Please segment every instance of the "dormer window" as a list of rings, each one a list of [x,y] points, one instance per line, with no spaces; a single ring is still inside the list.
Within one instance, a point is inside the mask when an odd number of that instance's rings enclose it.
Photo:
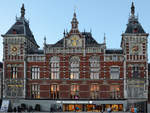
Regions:
[[[17,34],[16,29],[13,29],[13,34]]]
[[[136,33],[138,32],[138,29],[136,28],[134,28],[133,32]]]

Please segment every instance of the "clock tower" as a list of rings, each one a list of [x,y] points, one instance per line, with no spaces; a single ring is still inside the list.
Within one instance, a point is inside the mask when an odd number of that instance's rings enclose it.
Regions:
[[[85,40],[83,36],[80,32],[78,28],[78,22],[76,17],[76,13],[74,12],[73,18],[71,22],[72,27],[70,31],[65,37],[65,42],[67,42],[63,44],[66,44],[63,46],[68,47],[75,48],[84,47],[84,45],[83,45],[85,41],[83,40]]]
[[[34,50],[38,49],[39,46],[37,44],[31,31],[29,27],[29,23],[26,19],[25,16],[25,12],[24,3],[21,8],[21,16],[18,18],[17,16],[15,24],[5,33],[7,34],[2,35],[3,39],[3,69],[4,67],[3,76],[3,98],[25,98],[26,96],[26,74],[27,66],[26,68],[27,63],[26,59],[29,52],[34,49]]]
[[[132,2],[131,10],[131,14],[128,21],[127,27],[125,33],[122,34],[122,39],[121,46],[123,50],[124,58],[124,80],[124,95],[127,100],[128,98],[128,103],[132,103],[132,104],[139,99],[143,99],[141,100],[142,102],[146,101],[148,94],[148,67],[147,69],[148,64],[147,47],[148,39],[148,35],[144,30],[138,20],[138,17],[135,16],[135,8],[133,3]]]

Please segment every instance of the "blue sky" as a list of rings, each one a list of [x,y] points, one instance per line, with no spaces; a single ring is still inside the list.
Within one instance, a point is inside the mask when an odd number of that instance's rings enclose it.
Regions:
[[[149,3],[150,5],[150,0],[1,0],[0,3],[0,34],[5,34],[8,30],[15,22],[15,20],[16,16],[20,17],[20,9],[23,2],[25,5],[26,13],[25,17],[30,21],[30,27],[34,35],[37,42],[40,46],[42,49],[43,47],[43,39],[45,35],[47,39],[47,43],[51,44],[55,43],[63,37],[63,33],[64,29],[68,29],[69,32],[71,25],[70,23],[73,17],[74,7],[76,7],[77,18],[79,22],[79,29],[81,32],[85,30],[88,31],[92,30],[92,34],[95,39],[100,43],[103,42],[104,32],[106,35],[106,40],[107,48],[120,48],[121,36],[121,34],[125,31],[129,16],[130,12],[130,9],[132,1],[134,1],[135,7],[135,14],[139,16],[139,21],[142,25],[144,29],[147,33],[150,33],[150,16],[148,12],[148,11],[150,11]],[[2,42],[2,38],[0,38],[0,51],[2,55],[2,50],[3,47]],[[2,56],[1,54],[0,57],[0,61],[2,60]]]

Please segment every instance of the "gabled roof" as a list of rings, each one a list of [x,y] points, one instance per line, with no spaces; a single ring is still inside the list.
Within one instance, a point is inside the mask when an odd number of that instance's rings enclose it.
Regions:
[[[125,33],[130,33],[134,34],[141,33],[145,33],[145,32],[141,25],[138,21],[138,19],[135,15],[135,7],[133,2],[132,1],[131,12],[131,16],[129,18],[127,26]]]
[[[29,22],[25,19],[25,11],[24,4],[22,4],[21,11],[21,17],[17,18],[16,17],[16,21],[14,25],[7,31],[5,35],[1,35],[4,36],[13,36],[22,35],[26,37],[24,38],[27,38],[29,40],[38,47],[39,47],[34,38],[34,36],[31,31],[29,26]]]
[[[87,47],[91,47],[100,46],[99,42],[98,44],[97,42],[92,36],[91,32],[82,32],[82,34],[85,38],[85,46]]]
[[[80,33],[84,36],[82,37],[85,37],[85,47],[95,47],[100,46],[100,44],[96,42],[97,41],[93,38],[91,33],[89,32],[82,32]],[[56,44],[51,45],[51,47],[64,47],[64,38],[62,38],[62,39],[55,43]]]
[[[28,54],[44,54],[44,50],[40,50],[38,49],[36,50],[32,50],[28,51]]]
[[[16,21],[14,25],[7,31],[5,35],[7,36],[8,35],[22,35],[26,36],[26,38],[38,46],[34,38],[34,36],[31,31],[29,26],[29,22],[24,18],[20,18],[16,19]]]
[[[139,23],[137,18],[133,17],[132,16],[129,20],[128,25],[127,23],[127,27],[125,33],[136,33],[134,34],[139,33],[145,33],[144,29],[143,28],[140,23]]]

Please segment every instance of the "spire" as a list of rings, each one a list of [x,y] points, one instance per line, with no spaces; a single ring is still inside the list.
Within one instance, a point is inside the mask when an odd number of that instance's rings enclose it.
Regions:
[[[73,18],[71,22],[72,26],[72,29],[77,29],[78,27],[78,22],[76,16],[76,12],[74,10],[74,13]]]
[[[131,10],[131,14],[134,15],[135,11],[134,3],[132,2]]]
[[[46,44],[46,35],[44,38],[44,44]]]
[[[21,11],[21,18],[24,18],[25,12],[24,4],[22,4]]]
[[[64,28],[64,34],[63,32],[64,36],[65,38],[66,33]]]
[[[104,32],[104,43],[106,43],[106,37]]]

